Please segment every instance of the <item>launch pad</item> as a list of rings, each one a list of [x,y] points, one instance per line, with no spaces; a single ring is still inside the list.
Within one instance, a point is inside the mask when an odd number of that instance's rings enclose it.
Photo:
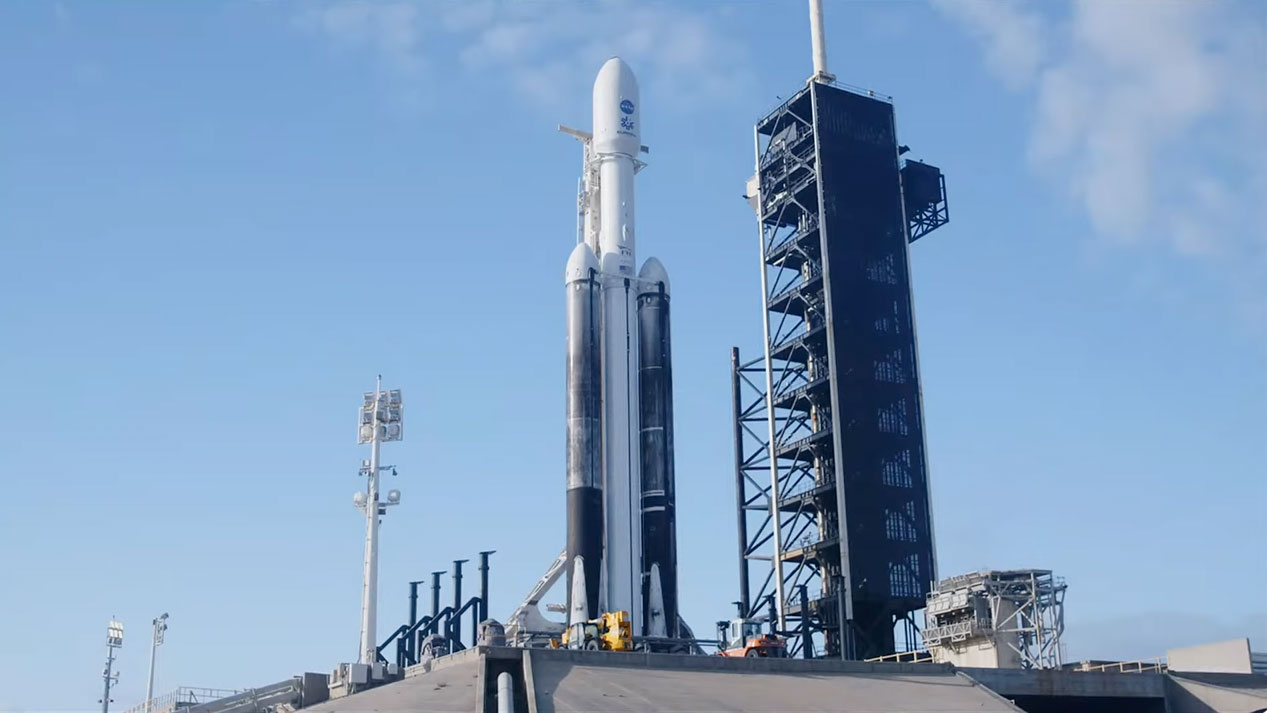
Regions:
[[[949,221],[945,178],[936,166],[904,159],[890,98],[839,84],[825,68],[820,4],[810,0],[816,70],[808,82],[755,125],[755,171],[745,195],[757,215],[764,327],[762,356],[746,363],[732,350],[740,618],[719,623],[719,656],[708,655],[678,611],[678,589],[669,278],[654,256],[639,264],[635,257],[634,176],[642,169],[641,102],[631,68],[616,57],[604,64],[593,87],[593,133],[559,127],[584,144],[577,239],[564,270],[566,321],[566,540],[560,553],[504,625],[488,618],[488,551],[480,552],[480,595],[462,598],[462,560],[453,560],[453,605],[440,608],[440,571],[433,571],[431,613],[418,616],[418,581],[410,582],[410,617],[381,644],[375,644],[378,517],[400,500],[397,490],[378,498],[378,441],[400,439],[400,393],[367,392],[360,425],[374,452],[362,468],[371,483],[355,500],[367,518],[360,662],[231,697],[189,713],[414,711],[876,711],[1224,711],[1210,701],[1232,699],[1238,686],[1267,701],[1267,678],[1201,679],[1156,668],[1129,673],[1061,667],[1062,586],[1047,570],[989,571],[943,581],[934,593],[937,574],[908,246]],[[542,615],[543,596],[562,581],[567,605],[546,606],[564,621]],[[285,704],[262,703],[261,690],[286,698]],[[317,703],[324,686],[337,700]]]
[[[1267,695],[1267,676],[1161,673],[1118,673],[1059,670],[1036,671],[958,668],[948,664],[873,663],[835,660],[759,659],[491,647],[478,647],[408,669],[405,679],[352,696],[302,708],[313,713],[364,713],[390,711],[440,711],[494,713],[500,709],[496,683],[501,674],[510,674],[509,709],[519,713],[562,713],[574,711],[786,712],[836,710],[948,713],[952,711],[1078,711],[1125,713],[1209,713],[1213,711],[1249,710]]]
[[[401,710],[455,711],[495,711],[495,681],[500,673],[509,671],[514,681],[514,711],[532,713],[576,711],[781,711],[822,710],[827,701],[849,701],[848,710],[916,711],[908,704],[919,700],[919,711],[1018,711],[1013,705],[948,666],[827,661],[801,661],[579,651],[479,647],[409,670],[402,681],[306,709],[314,713],[352,713]]]

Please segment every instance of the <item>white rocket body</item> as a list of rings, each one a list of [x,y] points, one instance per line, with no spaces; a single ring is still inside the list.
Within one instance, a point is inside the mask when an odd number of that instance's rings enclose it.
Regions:
[[[672,517],[671,367],[668,361],[668,280],[662,264],[651,258],[641,273],[635,268],[634,175],[642,166],[638,85],[630,67],[617,57],[603,65],[593,85],[593,134],[566,129],[585,143],[584,184],[580,200],[582,234],[570,260],[566,280],[569,298],[569,422],[568,627],[579,635],[579,625],[605,611],[628,611],[635,636],[665,637],[676,631],[676,564]],[[642,470],[648,462],[654,477],[653,492],[645,492]],[[640,355],[649,353],[652,377],[643,383]],[[591,382],[601,383],[601,408],[592,400]],[[601,499],[602,523],[595,525],[596,499]],[[593,411],[601,412],[601,438],[594,418]],[[590,350],[590,335],[597,337],[597,354]],[[594,553],[601,540],[602,555],[596,563]],[[650,413],[647,429],[641,422],[643,413]],[[599,301],[591,297],[593,288],[602,292]],[[596,471],[601,463],[601,495]],[[597,598],[590,587],[598,583]]]
[[[635,267],[634,184],[635,161],[641,148],[638,85],[629,66],[615,57],[604,64],[594,82],[592,160],[597,162],[601,189],[599,197],[598,248],[603,290],[603,342],[602,346],[605,525],[606,607],[610,611],[629,610],[633,631],[641,631],[641,529],[637,334],[634,328],[638,290]]]

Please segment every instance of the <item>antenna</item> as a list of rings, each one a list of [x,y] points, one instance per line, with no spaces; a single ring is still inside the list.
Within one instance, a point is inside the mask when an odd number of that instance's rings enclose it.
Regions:
[[[835,82],[835,76],[828,72],[826,60],[825,38],[823,20],[822,0],[809,0],[811,36],[814,72],[810,81],[825,83]]]

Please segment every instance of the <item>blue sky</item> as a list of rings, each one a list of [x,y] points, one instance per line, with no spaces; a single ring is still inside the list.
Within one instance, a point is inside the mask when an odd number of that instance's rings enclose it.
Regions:
[[[351,503],[363,450],[354,445],[354,408],[377,374],[406,393],[406,440],[383,449],[405,497],[383,525],[381,630],[405,616],[406,581],[493,548],[492,613],[504,617],[561,547],[563,532],[563,266],[574,240],[578,146],[554,125],[589,126],[589,85],[603,58],[621,53],[639,74],[650,166],[638,177],[639,253],[661,258],[673,277],[682,609],[699,631],[729,613],[736,588],[728,372],[730,346],[755,354],[760,338],[757,236],[742,184],[752,170],[751,124],[809,76],[804,3],[376,3],[330,2],[125,3],[39,2],[0,4],[0,470],[9,494],[0,504],[1,710],[78,711],[97,707],[105,623],[114,614],[127,624],[116,707],[142,700],[150,618],[172,613],[155,687],[258,685],[356,657],[362,521]],[[1264,292],[1266,115],[1263,4],[827,2],[829,64],[842,80],[895,96],[902,142],[948,174],[952,223],[912,248],[940,570],[946,574],[986,567],[1049,567],[1069,580],[1067,642],[1071,658],[1159,656],[1167,646],[1245,635],[1267,648],[1262,514],[1267,503],[1267,296]]]

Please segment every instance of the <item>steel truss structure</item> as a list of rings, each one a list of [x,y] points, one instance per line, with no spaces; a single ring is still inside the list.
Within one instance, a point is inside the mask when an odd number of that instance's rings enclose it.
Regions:
[[[733,351],[732,368],[741,604],[750,617],[773,605],[778,630],[789,636],[794,654],[859,659],[895,653],[895,628],[905,631],[904,648],[914,647],[917,629],[912,612],[921,609],[935,575],[931,521],[909,275],[908,241],[946,223],[948,213],[941,170],[923,163],[899,162],[891,105],[885,98],[814,80],[755,126],[756,170],[747,194],[759,218],[764,316],[764,350],[760,359],[745,362]],[[917,190],[903,194],[906,179]]]
[[[996,649],[994,666],[1013,668],[1060,668],[1062,664],[1061,637],[1064,629],[1063,602],[1067,584],[1048,570],[1029,569],[1006,571],[983,571],[942,580],[929,596],[923,640],[936,660],[971,665],[976,663],[957,660],[957,654],[965,649],[991,646]]]

